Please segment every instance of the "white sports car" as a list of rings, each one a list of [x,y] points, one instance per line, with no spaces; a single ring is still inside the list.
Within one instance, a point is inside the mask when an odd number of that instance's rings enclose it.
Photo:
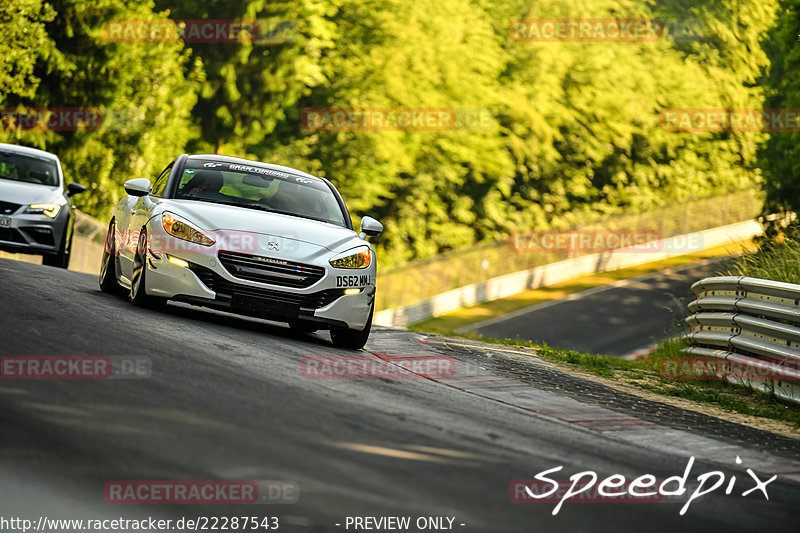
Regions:
[[[147,178],[131,179],[124,184],[127,194],[116,206],[108,230],[99,279],[103,292],[126,293],[136,305],[164,304],[168,299],[286,322],[302,332],[329,328],[334,345],[357,349],[363,347],[369,336],[375,298],[376,265],[375,252],[365,237],[379,235],[384,228],[375,218],[363,217],[360,235],[354,231],[347,207],[335,187],[327,180],[291,168],[225,156],[181,154],[151,183]]]

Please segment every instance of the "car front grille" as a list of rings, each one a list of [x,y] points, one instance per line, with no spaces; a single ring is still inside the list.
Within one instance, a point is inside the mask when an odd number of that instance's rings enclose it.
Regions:
[[[193,264],[189,267],[209,289],[217,294],[217,299],[234,303],[248,300],[286,306],[288,308],[306,308],[315,309],[323,307],[333,302],[344,294],[342,289],[330,289],[319,291],[309,294],[297,294],[250,286],[228,281],[210,269]]]
[[[27,242],[19,232],[19,231],[13,228],[0,228],[0,241],[11,242],[23,244],[27,244]]]
[[[247,280],[294,288],[303,288],[308,287],[319,281],[324,275],[326,270],[322,267],[259,256],[226,251],[220,251],[218,255],[220,261],[224,268],[234,277]]]
[[[29,227],[23,227],[22,230],[26,233],[35,241],[39,244],[43,245],[52,246],[54,245],[54,239],[53,235],[52,230],[48,228]]]
[[[6,215],[11,214],[17,211],[21,206],[21,204],[17,204],[8,202],[0,201],[0,215]]]

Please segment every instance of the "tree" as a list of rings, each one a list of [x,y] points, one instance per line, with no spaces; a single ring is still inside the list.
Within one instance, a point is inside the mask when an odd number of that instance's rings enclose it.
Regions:
[[[0,4],[0,58],[0,102],[4,101],[7,95],[15,95],[29,97],[34,95],[41,80],[34,75],[34,67],[40,56],[53,52],[53,43],[48,37],[44,26],[54,18],[55,14],[50,5],[38,0],[19,0],[19,1]]]
[[[206,75],[199,92],[199,99],[193,113],[202,135],[188,146],[191,152],[214,152],[240,156],[250,153],[256,156],[264,155],[262,147],[266,139],[293,108],[300,97],[325,80],[320,62],[323,51],[333,45],[336,30],[327,17],[337,9],[338,0],[302,0],[294,2],[277,2],[266,0],[246,0],[235,2],[224,0],[201,1],[197,0],[158,0],[157,5],[176,20],[237,20],[257,23],[259,29],[250,40],[245,34],[236,42],[190,44],[192,56],[204,65]]]
[[[104,116],[100,127],[74,131],[33,130],[17,129],[4,132],[7,140],[46,149],[60,155],[67,179],[87,185],[90,192],[76,197],[79,207],[94,215],[104,215],[123,194],[122,183],[134,177],[153,177],[179,152],[194,135],[190,120],[190,114],[196,101],[196,92],[202,79],[200,62],[191,64],[181,42],[111,42],[104,33],[105,24],[114,20],[162,20],[166,16],[153,13],[151,3],[110,0],[99,3],[88,3],[77,0],[57,0],[50,3],[56,16],[44,19],[48,40],[39,50],[31,76],[42,81],[34,91],[16,89],[5,96],[4,107],[45,109],[64,108],[96,110]]]
[[[781,0],[776,25],[772,27],[764,42],[764,48],[771,58],[771,66],[763,81],[766,88],[766,109],[800,110],[800,77],[798,73],[800,64],[800,0]],[[766,190],[767,194],[764,209],[764,216],[775,213],[784,214],[800,211],[800,131],[795,127],[784,131],[772,132],[759,154],[759,161],[764,170]],[[780,230],[779,226],[772,225],[770,234]]]

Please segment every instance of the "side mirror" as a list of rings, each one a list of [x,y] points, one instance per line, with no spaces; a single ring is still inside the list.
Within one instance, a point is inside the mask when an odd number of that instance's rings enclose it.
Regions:
[[[377,236],[381,234],[383,230],[383,226],[380,222],[373,218],[368,216],[362,217],[361,226],[361,230],[362,238],[365,236]]]
[[[132,196],[142,197],[148,195],[151,190],[151,182],[146,178],[138,178],[126,181],[124,184],[125,191]]]
[[[85,187],[75,182],[71,182],[67,184],[67,196],[74,196],[81,193],[87,189]]]

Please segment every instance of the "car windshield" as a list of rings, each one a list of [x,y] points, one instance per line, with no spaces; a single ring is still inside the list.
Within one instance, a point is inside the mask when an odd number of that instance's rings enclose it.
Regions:
[[[174,198],[202,201],[253,209],[299,217],[345,226],[343,213],[332,191],[324,181],[318,178],[303,176],[268,168],[214,161],[187,161]]]
[[[57,186],[59,182],[56,164],[51,160],[25,155],[10,151],[0,151],[0,179],[30,183],[49,186]]]

